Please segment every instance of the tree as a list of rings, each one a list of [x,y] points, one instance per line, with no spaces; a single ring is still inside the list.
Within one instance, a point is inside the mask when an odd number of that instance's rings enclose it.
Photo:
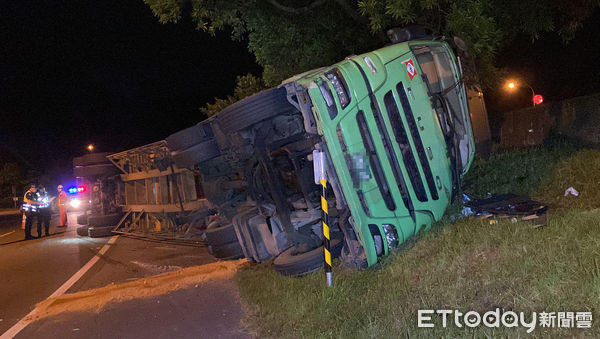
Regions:
[[[581,24],[599,5],[598,0],[577,0],[573,1],[553,0],[363,0],[299,0],[232,0],[227,2],[212,0],[145,0],[161,22],[175,22],[188,13],[201,29],[211,32],[224,29],[231,29],[233,39],[248,35],[248,47],[264,70],[263,79],[268,86],[275,85],[285,78],[308,69],[333,63],[348,55],[363,52],[382,45],[383,32],[392,27],[418,24],[427,26],[439,33],[450,37],[456,34],[465,40],[475,61],[484,84],[491,82],[496,74],[494,66],[495,53],[502,44],[507,44],[519,33],[528,34],[533,41],[545,33],[555,31],[566,41],[570,40]]]
[[[267,86],[275,86],[289,76],[317,67],[327,65],[340,60],[349,55],[358,53],[381,46],[383,42],[372,36],[367,20],[358,13],[356,5],[347,7],[346,1],[283,1],[233,0],[229,2],[196,0],[185,1],[173,0],[145,0],[161,22],[177,22],[184,13],[189,13],[199,28],[211,32],[222,29],[231,29],[233,39],[239,39],[244,36],[248,36],[248,47],[264,70],[263,78]]]
[[[24,178],[22,170],[18,164],[11,162],[2,164],[0,168],[0,204],[8,206],[13,203],[10,198],[12,195],[12,187],[14,186],[19,194],[24,184]]]
[[[490,85],[496,80],[498,73],[494,66],[495,52],[504,44],[510,44],[517,34],[525,33],[533,40],[540,38],[542,34],[554,31],[562,37],[564,42],[568,42],[580,27],[583,21],[599,7],[599,1],[587,0],[572,1],[552,0],[543,1],[533,0],[360,0],[359,5],[361,13],[369,18],[373,31],[387,27],[414,24],[420,24],[431,27],[436,31],[447,36],[459,36],[465,40],[484,85]]]

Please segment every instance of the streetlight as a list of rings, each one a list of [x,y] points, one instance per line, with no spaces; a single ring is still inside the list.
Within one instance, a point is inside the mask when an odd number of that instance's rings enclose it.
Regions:
[[[511,91],[519,87],[523,87],[524,86],[528,87],[531,91],[532,95],[532,101],[534,108],[537,104],[541,104],[543,101],[543,97],[540,95],[535,93],[534,89],[527,83],[523,81],[522,84],[516,81],[512,80],[507,82],[506,86],[509,91]]]
[[[93,144],[89,144],[87,147],[88,151],[93,152],[94,148],[95,148]]]

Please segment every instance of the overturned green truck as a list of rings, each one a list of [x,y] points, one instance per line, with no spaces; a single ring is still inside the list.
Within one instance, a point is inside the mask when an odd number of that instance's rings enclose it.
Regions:
[[[443,41],[426,38],[395,43],[372,52],[350,57],[334,65],[309,71],[284,81],[281,85],[246,98],[228,107],[218,114],[166,139],[174,163],[180,168],[193,168],[199,171],[204,195],[216,207],[218,214],[205,231],[206,240],[218,258],[231,258],[243,255],[250,260],[263,261],[273,258],[276,271],[287,275],[302,275],[319,269],[323,262],[320,190],[314,179],[312,157],[313,150],[325,152],[332,253],[349,266],[363,268],[373,265],[383,256],[421,230],[428,230],[434,221],[440,219],[460,187],[461,178],[470,167],[475,151],[471,121],[460,63],[449,44]]]

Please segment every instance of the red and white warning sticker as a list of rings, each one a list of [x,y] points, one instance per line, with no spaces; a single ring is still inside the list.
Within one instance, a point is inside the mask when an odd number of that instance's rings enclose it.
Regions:
[[[409,77],[412,82],[413,79],[415,75],[416,77],[417,72],[412,60],[412,58],[410,58],[401,62],[406,65],[406,70]]]

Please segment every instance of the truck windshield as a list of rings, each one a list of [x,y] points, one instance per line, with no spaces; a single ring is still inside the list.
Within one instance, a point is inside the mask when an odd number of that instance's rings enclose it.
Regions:
[[[468,163],[471,151],[470,138],[470,125],[468,116],[468,111],[464,101],[461,97],[462,87],[455,65],[447,49],[442,45],[415,45],[412,49],[424,75],[429,91],[432,96],[437,96],[442,98],[444,102],[438,102],[434,101],[435,108],[440,117],[440,123],[446,135],[450,135],[454,134],[458,145],[460,156],[459,162],[461,169],[465,169]],[[446,114],[439,114],[443,110],[447,110]]]

